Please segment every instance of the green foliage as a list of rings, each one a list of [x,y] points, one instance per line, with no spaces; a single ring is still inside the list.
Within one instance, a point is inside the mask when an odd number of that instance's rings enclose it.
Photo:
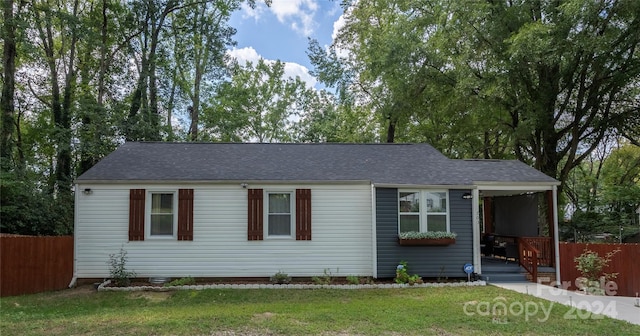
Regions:
[[[354,285],[356,285],[360,284],[360,278],[358,276],[350,275],[346,277],[347,283]]]
[[[0,179],[0,224],[0,231],[4,233],[31,235],[68,235],[73,233],[73,195],[62,194],[55,198],[48,193],[43,191],[32,181],[18,176],[12,172],[0,172]]]
[[[290,277],[285,273],[281,271],[279,271],[270,277],[270,282],[276,284],[287,284],[291,282],[291,277]]]
[[[581,273],[581,275],[589,280],[596,281],[603,277],[608,280],[608,279],[615,278],[617,274],[604,273],[603,270],[609,263],[615,254],[621,250],[615,250],[606,254],[605,257],[601,257],[598,253],[587,249],[585,249],[582,254],[574,259],[576,263],[576,267]]]
[[[399,265],[398,265],[396,269],[396,273],[395,282],[399,284],[404,284],[409,282],[408,266],[406,261],[401,261]]]
[[[321,285],[328,285],[333,283],[334,281],[334,277],[330,269],[326,267],[323,271],[323,276],[316,276],[312,277],[312,281],[316,284]]]
[[[437,231],[418,232],[412,231],[407,232],[401,232],[399,235],[400,239],[433,239],[452,238],[454,239],[458,236],[455,232]]]
[[[399,284],[406,284],[413,285],[417,283],[423,283],[422,279],[419,275],[415,274],[413,275],[409,275],[408,265],[406,261],[402,261],[397,265],[396,272],[396,276],[394,281]]]
[[[564,223],[565,238],[575,238],[579,241],[593,241],[596,234],[611,233],[610,240],[620,241],[620,233],[623,238],[640,233],[638,218],[636,211],[640,197],[640,148],[625,142],[615,143],[610,141],[601,145],[598,151],[587,159],[570,174],[566,184],[566,194],[571,208],[576,210],[571,214],[570,221]]]
[[[605,273],[604,270],[616,253],[620,251],[619,249],[607,253],[603,258],[596,252],[586,249],[585,249],[581,255],[574,258],[576,265],[576,267],[584,279],[581,282],[581,286],[586,289],[590,293],[600,295],[604,295],[604,289],[601,285],[608,281],[617,277],[617,273]]]
[[[110,277],[114,285],[118,287],[123,287],[128,286],[131,282],[131,278],[135,278],[136,274],[135,272],[127,270],[127,251],[122,248],[118,253],[109,254],[109,259],[108,263],[110,272]]]
[[[195,279],[194,278],[189,276],[190,277],[185,277],[178,279],[172,280],[171,282],[167,283],[164,284],[164,287],[177,286],[195,285],[196,283]]]

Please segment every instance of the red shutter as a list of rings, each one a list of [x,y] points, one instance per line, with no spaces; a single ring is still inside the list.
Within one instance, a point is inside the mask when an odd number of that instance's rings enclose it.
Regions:
[[[146,193],[145,189],[131,189],[130,192],[129,223],[129,241],[140,241],[144,240],[145,204],[145,197]]]
[[[193,207],[194,193],[193,189],[179,189],[178,198],[178,240],[182,240],[193,241]]]
[[[263,189],[248,189],[248,240],[263,240],[263,220],[264,216],[263,207]]]
[[[297,189],[296,192],[296,240],[311,240],[311,189]]]

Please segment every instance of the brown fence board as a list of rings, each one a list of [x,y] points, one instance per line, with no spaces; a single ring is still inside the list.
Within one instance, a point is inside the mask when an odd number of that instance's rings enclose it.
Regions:
[[[575,279],[581,276],[580,272],[576,269],[576,265],[574,258],[579,256],[584,252],[585,248],[598,253],[602,257],[613,250],[620,249],[615,255],[604,272],[609,273],[618,273],[618,277],[614,280],[618,286],[617,295],[635,297],[640,291],[640,244],[598,244],[576,243],[560,243],[560,262],[561,278],[562,282],[569,281],[572,283],[570,289],[575,290]]]
[[[42,292],[67,288],[73,275],[73,257],[74,242],[72,236],[49,237],[19,236],[0,236],[0,297]]]

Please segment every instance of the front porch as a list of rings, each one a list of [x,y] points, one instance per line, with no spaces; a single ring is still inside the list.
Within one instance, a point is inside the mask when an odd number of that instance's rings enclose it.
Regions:
[[[560,280],[557,257],[557,209],[556,202],[557,198],[555,186],[520,188],[511,186],[505,190],[492,186],[488,189],[478,189],[478,204],[477,223],[479,231],[478,243],[480,269],[479,273],[484,280],[497,281],[527,281],[547,283]]]

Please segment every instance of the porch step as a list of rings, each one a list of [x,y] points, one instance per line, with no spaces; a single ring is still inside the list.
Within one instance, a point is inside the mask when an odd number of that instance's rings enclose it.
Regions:
[[[496,265],[492,264],[488,265],[483,264],[482,266],[482,270],[483,274],[486,273],[519,273],[524,272],[523,268],[519,265],[514,263],[510,264],[506,264]]]
[[[479,277],[483,280],[487,281],[487,283],[493,283],[516,282],[528,282],[525,273],[489,273],[483,272],[483,274]]]

